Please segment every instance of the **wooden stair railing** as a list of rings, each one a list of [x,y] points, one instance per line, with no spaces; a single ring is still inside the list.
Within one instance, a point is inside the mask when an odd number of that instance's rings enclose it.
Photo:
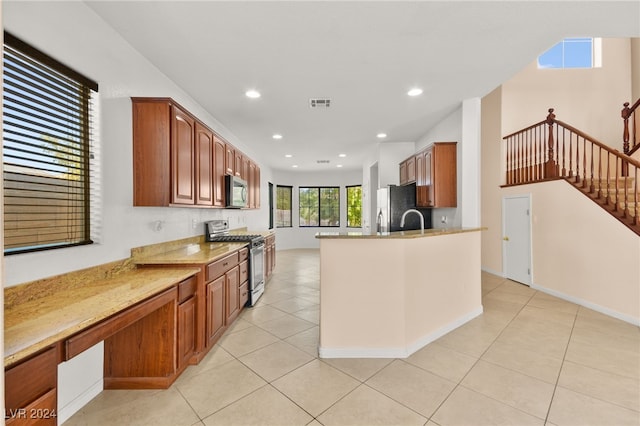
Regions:
[[[636,111],[640,105],[640,99],[638,99],[630,108],[628,102],[624,102],[621,114],[623,121],[623,149],[624,153],[630,156],[640,148],[640,140],[638,134],[638,130],[640,130],[637,126]],[[629,130],[629,121],[631,121],[631,134]]]
[[[504,151],[506,159],[506,186],[533,183],[551,180],[564,179],[597,203],[640,236],[640,188],[638,182],[640,171],[640,162],[600,142],[583,132],[555,118],[554,109],[550,108],[547,119],[504,137]]]

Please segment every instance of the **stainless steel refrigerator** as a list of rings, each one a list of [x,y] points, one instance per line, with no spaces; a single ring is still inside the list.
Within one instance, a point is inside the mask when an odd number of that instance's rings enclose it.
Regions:
[[[409,209],[415,209],[421,212],[424,218],[424,228],[428,229],[432,227],[431,209],[421,208],[416,208],[416,188],[415,184],[401,186],[391,185],[385,188],[378,189],[377,196],[377,212],[380,222],[380,232],[392,232],[406,230],[413,230],[420,229],[420,220],[417,214],[413,213],[408,214],[405,219],[405,227],[400,227],[401,218],[404,212]]]

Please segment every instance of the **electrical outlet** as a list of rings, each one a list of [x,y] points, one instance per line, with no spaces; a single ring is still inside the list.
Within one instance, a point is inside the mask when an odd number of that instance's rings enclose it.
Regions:
[[[441,219],[441,223],[446,224],[448,220],[447,216],[442,216]]]
[[[192,220],[191,224],[193,229],[196,229],[198,225],[197,219],[192,219]]]

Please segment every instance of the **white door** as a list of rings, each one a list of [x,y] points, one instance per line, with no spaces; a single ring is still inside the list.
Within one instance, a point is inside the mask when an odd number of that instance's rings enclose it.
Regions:
[[[503,255],[506,277],[510,279],[527,285],[531,285],[531,236],[530,195],[525,196],[507,197],[503,198]]]

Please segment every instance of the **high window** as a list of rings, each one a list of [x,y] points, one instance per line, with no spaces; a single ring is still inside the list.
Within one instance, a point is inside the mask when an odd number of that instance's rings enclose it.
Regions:
[[[347,227],[361,227],[362,211],[362,188],[359,184],[355,186],[346,186],[347,196]]]
[[[57,248],[91,243],[90,204],[90,165],[92,153],[92,95],[97,94],[97,84],[6,32],[4,38],[3,73],[4,96],[3,101],[4,231],[5,254]]]
[[[597,38],[565,38],[544,53],[538,57],[538,68],[554,68],[558,69],[567,68],[592,68],[601,66],[601,39]]]
[[[276,188],[276,227],[280,228],[285,227],[292,227],[292,186],[282,186],[278,185]]]
[[[299,227],[340,227],[340,187],[299,187]]]

